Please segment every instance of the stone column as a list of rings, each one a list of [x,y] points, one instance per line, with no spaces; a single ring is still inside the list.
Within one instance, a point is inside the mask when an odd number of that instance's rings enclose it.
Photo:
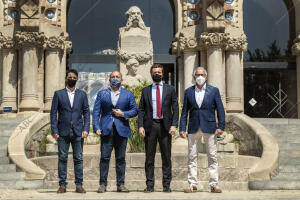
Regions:
[[[242,99],[241,90],[242,92],[241,86],[242,88],[242,79],[241,74],[242,76],[240,65],[240,51],[227,51],[226,54],[226,98],[227,112],[242,112],[243,110]]]
[[[17,112],[17,77],[18,73],[17,66],[17,58],[16,51],[13,49],[2,49],[1,51],[3,71],[2,72],[2,82],[3,80],[2,89],[2,100],[1,109],[3,109],[3,107],[12,107],[12,112]]]
[[[184,89],[186,89],[191,86],[193,85],[193,72],[195,68],[199,66],[199,63],[198,52],[184,52]]]
[[[298,118],[300,118],[300,102],[299,104],[300,100],[300,35],[298,35],[296,39],[294,41],[294,45],[292,47],[292,52],[294,56],[297,56],[296,60],[297,64],[296,75],[297,73],[297,99],[298,105],[297,103],[298,107],[297,105],[298,113]]]
[[[21,96],[20,111],[37,111],[40,109],[40,105],[38,99],[37,79],[38,71],[37,72],[38,67],[37,48],[34,46],[26,46],[21,50],[21,54],[23,62],[22,72],[21,89]]]
[[[21,100],[19,108],[20,111],[40,111],[40,104],[38,100],[38,65],[39,67],[38,58],[38,47],[42,46],[45,37],[43,33],[33,32],[22,32],[18,31],[15,36],[17,44],[20,49],[20,53],[22,61],[22,65],[21,88]]]
[[[228,39],[226,49],[227,49],[226,56],[226,96],[227,112],[236,113],[243,112],[244,108],[242,99],[243,99],[242,87],[243,85],[243,75],[241,65],[241,55],[247,48],[247,40],[245,35],[244,34],[239,37],[235,38],[230,38]]]
[[[200,52],[200,66],[205,68],[206,70],[207,68],[207,53],[205,49],[201,49]]]
[[[208,84],[210,84],[218,88],[220,92],[220,94],[225,108],[226,106],[225,97],[226,99],[225,90],[225,69],[223,66],[223,51],[221,47],[219,46],[212,46],[208,48],[207,53],[207,64],[208,80]]]
[[[66,66],[61,65],[66,63],[62,61],[62,56],[67,54],[65,53],[70,53],[71,51],[72,44],[70,41],[66,41],[67,39],[68,38],[62,35],[60,36],[47,38],[45,44],[46,42],[45,61],[45,99],[44,112],[50,112],[51,108],[52,101],[54,94],[55,91],[60,89],[64,87],[62,84],[62,77],[65,77],[65,70]],[[63,68],[64,70],[61,69]]]
[[[60,88],[60,51],[57,49],[48,49],[50,50],[46,50],[45,55],[45,99],[44,112],[50,112],[51,108],[52,101],[54,93],[54,92]]]
[[[226,95],[225,88],[226,88],[224,60],[224,49],[226,42],[227,37],[228,39],[228,34],[222,33],[204,33],[200,36],[202,44],[206,47],[207,51],[207,65],[208,79],[208,83],[218,88],[219,89],[222,100],[225,109],[226,107]]]

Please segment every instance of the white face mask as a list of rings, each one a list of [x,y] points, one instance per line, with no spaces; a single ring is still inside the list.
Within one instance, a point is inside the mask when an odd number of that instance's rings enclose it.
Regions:
[[[196,78],[196,83],[199,85],[203,85],[205,82],[206,80],[207,79],[202,76],[200,76]]]

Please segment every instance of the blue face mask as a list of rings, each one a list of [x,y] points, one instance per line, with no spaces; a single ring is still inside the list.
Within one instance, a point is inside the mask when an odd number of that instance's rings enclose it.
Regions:
[[[115,78],[110,81],[110,86],[113,88],[119,88],[121,85],[121,81],[119,79]]]

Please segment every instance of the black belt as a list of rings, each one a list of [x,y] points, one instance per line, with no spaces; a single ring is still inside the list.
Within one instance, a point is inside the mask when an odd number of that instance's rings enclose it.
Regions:
[[[153,119],[152,118],[153,122],[159,123],[163,123],[163,119]]]

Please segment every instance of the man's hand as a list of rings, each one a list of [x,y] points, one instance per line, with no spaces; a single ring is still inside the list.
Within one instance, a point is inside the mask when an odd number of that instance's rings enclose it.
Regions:
[[[59,137],[59,134],[52,134],[52,136],[56,141]]]
[[[141,137],[145,137],[145,131],[143,127],[140,127],[139,130],[139,134]]]
[[[186,132],[182,131],[179,133],[179,134],[181,138],[186,138]]]
[[[112,110],[115,116],[118,117],[123,117],[124,115],[124,113],[119,109],[114,109]]]
[[[217,136],[221,136],[223,132],[221,129],[216,129],[215,135]]]
[[[174,135],[176,132],[176,127],[175,126],[171,126],[169,132],[170,135]]]
[[[83,131],[82,134],[82,138],[87,138],[88,136],[88,132],[87,131]]]
[[[99,130],[97,130],[96,133],[98,136],[101,136],[101,131]]]

